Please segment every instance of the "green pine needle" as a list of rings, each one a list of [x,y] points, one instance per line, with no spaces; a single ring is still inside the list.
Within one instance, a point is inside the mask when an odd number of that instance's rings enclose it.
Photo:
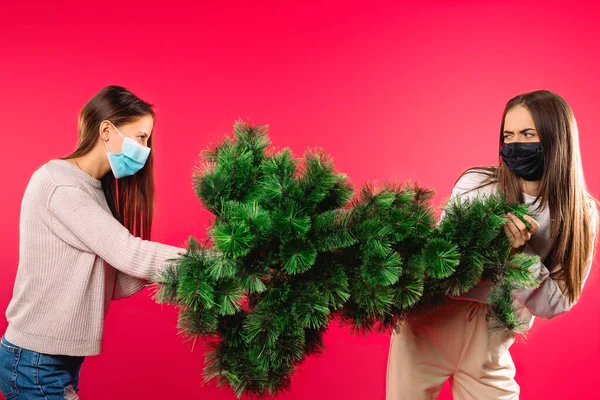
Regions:
[[[293,312],[303,328],[319,329],[325,327],[329,321],[328,317],[330,313],[329,309],[326,305],[316,304],[299,303],[294,305]]]
[[[286,245],[282,255],[283,257],[282,270],[292,275],[303,273],[309,270],[316,261],[317,254],[317,250],[300,242],[294,242]]]
[[[193,336],[215,334],[217,327],[217,316],[212,311],[206,310],[196,311],[189,309],[182,309],[179,314],[178,323],[178,328],[181,334],[191,339]]]
[[[265,292],[267,289],[267,287],[260,276],[256,274],[249,274],[242,278],[241,283],[242,288],[249,294],[256,294]]]
[[[433,239],[427,243],[423,251],[423,255],[429,266],[428,273],[431,276],[437,279],[443,279],[448,277],[453,274],[460,261],[460,254],[457,246],[443,239]]]
[[[280,231],[284,234],[293,234],[304,235],[311,229],[311,221],[310,216],[304,214],[301,208],[294,202],[290,202],[284,210],[280,211],[275,211],[273,218],[276,229]]]
[[[253,240],[253,236],[250,230],[245,224],[227,223],[223,223],[217,222],[211,231],[211,236],[214,242],[215,248],[230,257],[237,258],[244,256],[251,250],[251,244]]]
[[[216,289],[215,294],[215,302],[219,310],[219,315],[232,315],[241,310],[241,305],[240,303],[244,296],[244,292],[238,287],[232,284],[233,285],[221,285]]]
[[[403,276],[396,285],[397,289],[394,296],[393,304],[401,310],[406,310],[416,305],[423,295],[424,288],[423,281],[417,278],[410,276]]]
[[[231,278],[235,277],[238,273],[240,268],[238,261],[234,259],[229,258],[223,255],[219,255],[221,256],[216,257],[210,262],[208,270],[211,278],[215,280],[219,280],[225,278]]]

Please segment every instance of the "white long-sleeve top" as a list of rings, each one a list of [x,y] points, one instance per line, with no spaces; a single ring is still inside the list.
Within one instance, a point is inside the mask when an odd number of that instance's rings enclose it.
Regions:
[[[527,329],[531,327],[535,316],[550,319],[567,311],[574,306],[575,302],[571,303],[563,293],[557,281],[551,278],[549,269],[543,262],[551,251],[550,223],[550,214],[547,205],[539,210],[534,196],[523,193],[525,203],[531,205],[529,209],[536,213],[533,217],[539,223],[539,229],[533,233],[528,243],[524,246],[523,253],[531,255],[538,255],[540,260],[531,267],[531,275],[540,277],[540,286],[534,289],[528,288],[522,288],[513,291],[514,298],[513,308],[523,321],[527,322]],[[465,200],[480,196],[484,197],[497,192],[495,184],[491,184],[476,190],[469,191],[480,185],[487,176],[483,174],[473,171],[467,173],[460,178],[453,188],[448,204],[458,199]],[[490,293],[491,285],[489,281],[482,281],[479,285],[470,291],[460,296],[449,296],[457,300],[465,300],[486,303]],[[596,231],[598,214],[595,204],[592,204],[590,218],[592,229],[592,244],[597,233]],[[585,269],[585,274],[582,283],[582,289],[589,275],[593,261],[593,249],[591,250]],[[442,211],[439,221],[445,216],[446,212]]]

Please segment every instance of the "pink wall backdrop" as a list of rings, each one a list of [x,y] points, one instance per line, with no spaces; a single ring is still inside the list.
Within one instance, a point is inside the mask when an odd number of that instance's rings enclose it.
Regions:
[[[591,192],[600,195],[598,119],[600,80],[598,7],[581,2],[466,1],[380,2],[205,2],[175,0],[161,4],[146,1],[58,2],[53,3],[0,0],[0,170],[2,174],[0,209],[0,310],[4,311],[10,299],[18,262],[18,226],[21,197],[33,171],[47,160],[65,155],[76,146],[78,111],[93,94],[108,84],[124,85],[156,106],[155,154],[158,201],[154,235],[156,241],[180,246],[189,235],[205,239],[209,216],[192,191],[191,174],[200,151],[229,132],[238,116],[269,125],[275,146],[290,146],[298,156],[309,146],[320,145],[333,155],[340,171],[346,172],[357,186],[368,180],[412,180],[436,190],[435,205],[447,197],[457,176],[468,167],[496,162],[500,116],[506,100],[519,93],[544,88],[560,93],[574,109],[579,125],[584,167]],[[147,291],[113,304],[107,319],[103,354],[86,359],[82,373],[81,394],[84,399],[235,399],[232,393],[211,383],[201,386],[204,348],[201,342],[193,349],[176,335],[176,309],[153,303]],[[580,302],[570,313],[549,321],[538,320],[525,341],[512,347],[523,399],[598,399],[597,377],[600,371],[600,274],[596,262]],[[297,371],[292,391],[279,397],[286,400],[383,399],[389,336],[373,334],[366,338],[353,337],[345,330],[333,325],[326,337],[327,353],[307,360]],[[440,399],[452,398],[446,386]],[[6,328],[6,320],[0,317],[0,333]]]

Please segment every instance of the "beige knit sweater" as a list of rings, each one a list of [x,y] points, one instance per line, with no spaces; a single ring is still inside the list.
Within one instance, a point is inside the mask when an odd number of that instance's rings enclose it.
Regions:
[[[184,249],[144,240],[134,236],[112,216],[104,195],[100,181],[93,178],[68,161],[52,160],[36,171],[29,182],[23,198],[20,219],[20,237],[19,264],[12,299],[5,313],[9,324],[5,337],[17,346],[42,353],[78,356],[88,356],[100,353],[104,322],[111,300],[129,296],[142,289],[156,270],[167,265],[167,260],[177,257]]]

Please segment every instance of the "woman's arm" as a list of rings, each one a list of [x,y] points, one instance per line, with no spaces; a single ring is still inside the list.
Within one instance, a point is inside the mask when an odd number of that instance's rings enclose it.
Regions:
[[[539,276],[540,282],[540,286],[534,289],[528,288],[515,289],[513,293],[516,300],[529,310],[530,313],[541,318],[550,319],[570,310],[577,302],[571,303],[563,293],[558,282],[551,278],[549,270],[540,260],[531,267],[533,276]],[[581,284],[582,291],[593,264],[594,245],[597,232],[596,233],[598,215],[595,211],[595,205],[592,204],[590,219],[591,227],[591,238],[592,247],[584,271],[584,278]],[[529,255],[536,255],[527,243],[524,248],[523,253]]]
[[[76,187],[68,186],[58,186],[51,195],[48,205],[48,210],[52,219],[51,224],[53,231],[61,238],[84,251],[96,254],[118,270],[133,277],[146,280],[151,278],[157,269],[164,266],[168,260],[177,258],[185,249],[149,241],[133,236],[123,225],[104,209],[85,191]]]
[[[480,172],[473,171],[475,172],[468,172],[461,176],[454,186],[444,208],[443,208],[437,223],[438,227],[446,215],[446,208],[459,199],[459,202],[470,201],[477,197],[489,196],[493,191],[493,187],[490,185],[484,187],[477,190],[472,190],[479,186],[486,176]]]

